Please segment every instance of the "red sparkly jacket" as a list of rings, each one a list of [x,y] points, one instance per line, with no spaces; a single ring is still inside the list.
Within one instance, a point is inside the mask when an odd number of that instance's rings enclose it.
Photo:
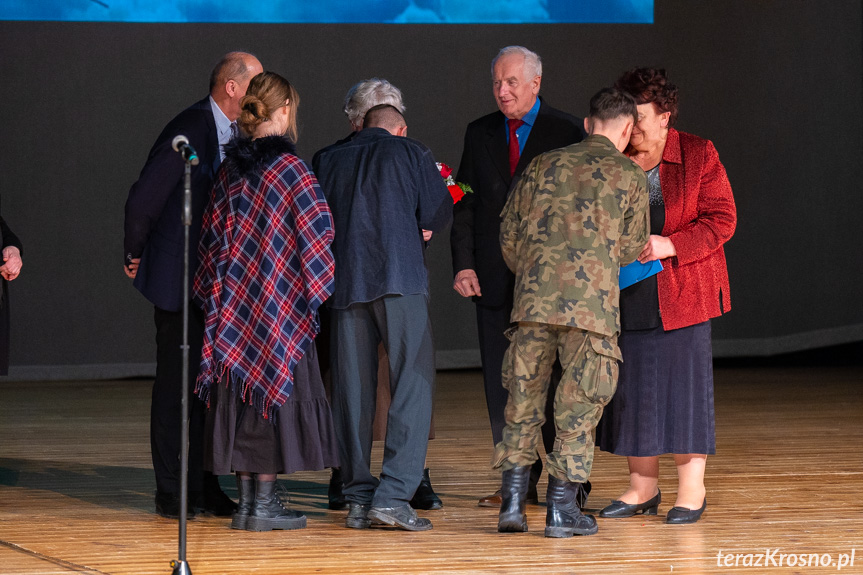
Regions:
[[[661,235],[671,239],[678,255],[662,261],[665,269],[657,275],[660,311],[665,331],[696,324],[725,313],[731,309],[728,275],[723,245],[733,235],[736,225],[736,210],[731,188],[725,170],[711,141],[670,128],[660,168],[660,182],[665,205],[665,223]]]

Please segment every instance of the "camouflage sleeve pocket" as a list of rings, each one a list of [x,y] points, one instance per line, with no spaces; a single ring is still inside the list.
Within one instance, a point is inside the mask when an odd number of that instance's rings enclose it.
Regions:
[[[595,353],[621,361],[622,357],[619,346],[617,344],[617,337],[606,337],[589,334],[588,336],[592,348]]]

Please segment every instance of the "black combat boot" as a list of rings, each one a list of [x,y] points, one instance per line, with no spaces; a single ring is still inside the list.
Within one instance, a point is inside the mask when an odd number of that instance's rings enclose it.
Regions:
[[[576,496],[576,502],[580,509],[584,509],[586,505],[592,487],[590,481],[586,481],[585,483],[579,485],[579,490]]]
[[[246,530],[253,531],[267,531],[275,529],[285,530],[306,528],[306,518],[302,513],[285,508],[275,492],[276,486],[276,481],[262,481],[256,478],[254,499],[246,525]]]
[[[499,516],[498,532],[524,532],[528,531],[525,509],[530,472],[530,466],[521,466],[503,472],[501,489],[502,499]]]
[[[247,522],[255,496],[255,480],[251,477],[245,477],[238,475],[236,476],[238,497],[239,498],[238,507],[232,517],[231,528],[245,530],[247,525]]]
[[[545,533],[546,537],[564,538],[576,535],[588,535],[595,534],[599,529],[593,516],[582,514],[577,501],[578,495],[581,489],[581,483],[560,480],[550,475],[548,480],[548,484],[546,500],[547,504],[547,513]]]
[[[444,506],[441,500],[434,491],[430,482],[429,468],[424,468],[423,477],[413,497],[410,502],[411,507],[415,509],[428,510],[435,510],[440,509]]]

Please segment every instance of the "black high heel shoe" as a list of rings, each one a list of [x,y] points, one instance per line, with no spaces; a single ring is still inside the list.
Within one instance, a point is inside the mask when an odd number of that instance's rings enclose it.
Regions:
[[[693,510],[686,508],[676,506],[671,508],[666,515],[666,524],[688,524],[697,522],[700,518],[706,508],[706,497],[701,507],[702,508]]]
[[[661,501],[661,492],[659,489],[656,496],[643,503],[633,504],[628,504],[619,500],[612,501],[610,505],[604,508],[600,511],[599,516],[605,518],[624,518],[633,516],[639,513],[646,515],[657,515],[658,507]]]

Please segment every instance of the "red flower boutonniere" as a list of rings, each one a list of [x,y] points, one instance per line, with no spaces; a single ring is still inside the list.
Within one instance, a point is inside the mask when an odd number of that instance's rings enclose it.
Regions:
[[[445,164],[437,161],[437,166],[448,188],[453,200],[454,204],[461,200],[466,193],[473,193],[473,191],[469,184],[461,183],[455,181],[452,175],[452,168]]]

